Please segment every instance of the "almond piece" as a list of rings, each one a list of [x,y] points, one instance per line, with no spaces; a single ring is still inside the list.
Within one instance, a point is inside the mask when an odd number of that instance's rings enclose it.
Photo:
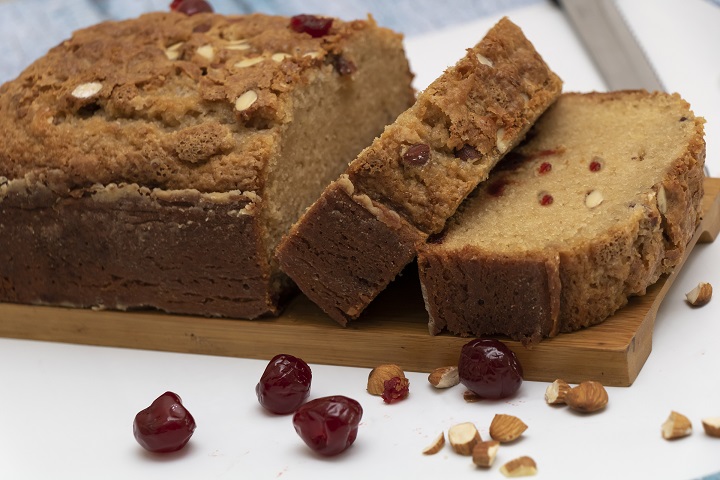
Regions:
[[[429,383],[434,387],[439,389],[452,387],[460,383],[459,379],[458,366],[449,366],[447,367],[441,367],[434,370],[429,374],[428,379]]]
[[[604,200],[602,193],[598,190],[594,190],[586,194],[585,200],[585,205],[591,209],[596,207],[600,205]]]
[[[477,443],[473,449],[472,453],[473,463],[478,466],[483,467],[491,467],[496,457],[500,444],[500,442],[493,440],[488,441],[482,441]]]
[[[692,432],[692,426],[690,420],[685,416],[672,410],[668,418],[662,425],[662,437],[668,440],[680,438],[690,435]]]
[[[547,387],[545,394],[545,399],[548,404],[552,405],[561,404],[565,404],[565,398],[567,394],[571,388],[568,383],[561,379],[557,379]]]
[[[704,282],[700,282],[696,287],[686,294],[686,298],[688,303],[693,306],[698,307],[702,306],[708,303],[712,296],[712,285],[708,283]]]
[[[720,417],[707,417],[702,419],[702,424],[706,434],[712,437],[720,438]]]
[[[468,456],[472,454],[473,449],[477,443],[481,441],[480,435],[474,424],[470,422],[465,422],[452,426],[448,431],[448,441],[455,452],[459,454]]]
[[[528,427],[525,423],[515,416],[503,414],[496,414],[491,423],[489,430],[490,435],[493,439],[502,443],[511,442],[519,438]]]
[[[426,455],[433,455],[437,453],[442,449],[445,444],[445,437],[443,432],[441,432],[432,443],[425,448],[422,453]]]
[[[569,390],[565,397],[565,403],[573,409],[580,412],[587,413],[595,412],[605,408],[608,402],[608,396],[607,392],[601,383],[594,381],[586,381]]]
[[[406,378],[404,372],[398,365],[392,364],[384,364],[372,369],[368,376],[367,391],[373,395],[383,395],[385,381],[389,380],[395,377]]]
[[[522,456],[507,463],[500,467],[500,472],[507,477],[514,477],[531,476],[537,474],[537,466],[534,460],[530,457],[526,456]]]

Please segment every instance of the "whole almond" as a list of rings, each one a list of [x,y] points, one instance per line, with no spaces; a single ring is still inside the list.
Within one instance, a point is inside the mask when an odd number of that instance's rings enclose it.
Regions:
[[[565,403],[574,410],[584,413],[591,413],[604,409],[608,402],[608,396],[607,392],[601,383],[594,381],[586,381],[569,390],[565,397]]]
[[[392,364],[383,364],[372,369],[368,376],[367,391],[373,395],[382,395],[385,387],[385,381],[389,380],[395,377],[406,378],[404,372],[398,365]]]

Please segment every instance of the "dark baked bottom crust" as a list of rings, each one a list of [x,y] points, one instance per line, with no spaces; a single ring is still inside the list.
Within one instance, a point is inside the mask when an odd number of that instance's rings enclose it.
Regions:
[[[282,270],[292,277],[303,292],[332,318],[344,326],[349,319],[356,318],[367,304],[395,278],[396,274],[415,257],[415,247],[417,242],[424,240],[425,236],[400,218],[390,226],[355,201],[339,183],[332,183],[322,196],[306,213],[302,221],[295,225],[278,250],[278,257]],[[383,207],[379,205],[374,205],[380,211]]]
[[[11,182],[2,188],[7,190],[0,200],[0,223],[4,246],[0,252],[0,301],[10,302],[118,309],[154,308],[173,313],[244,318],[251,318],[279,312],[279,300],[270,294],[278,289],[272,288],[264,253],[258,241],[257,222],[253,215],[244,213],[252,202],[240,192],[223,193],[221,198],[191,190],[153,192],[133,185],[98,187],[61,196],[39,183],[27,183],[23,180]]]

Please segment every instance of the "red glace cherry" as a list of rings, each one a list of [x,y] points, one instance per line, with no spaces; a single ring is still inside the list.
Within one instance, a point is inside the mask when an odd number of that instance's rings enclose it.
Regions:
[[[212,7],[206,0],[173,0],[169,8],[180,13],[184,13],[189,16],[199,13],[210,12],[214,12]]]
[[[353,444],[357,436],[358,426],[362,418],[363,410],[361,406],[356,400],[343,396],[329,396],[315,399],[302,405],[293,416],[293,424],[296,431],[302,439],[311,449],[324,456],[336,455],[344,451]]]
[[[261,405],[268,410],[277,414],[287,414],[293,412],[308,399],[312,378],[311,368],[302,360],[289,354],[279,354],[272,358],[268,364],[256,387],[256,394]]]
[[[321,17],[313,15],[301,14],[292,17],[290,21],[290,28],[294,31],[300,33],[306,33],[315,38],[321,37],[328,34],[334,19],[326,17]]]
[[[477,339],[465,344],[462,348],[458,366],[458,371],[461,383],[471,391],[483,398],[492,399],[502,399],[514,394],[519,388],[522,382],[523,370],[515,354],[503,343],[494,339]]]
[[[177,451],[185,446],[194,432],[196,425],[194,418],[186,408],[182,405],[182,401],[178,395],[169,391],[156,398],[151,405],[137,414],[133,423],[133,432],[136,439],[141,446],[152,452],[161,453]]]

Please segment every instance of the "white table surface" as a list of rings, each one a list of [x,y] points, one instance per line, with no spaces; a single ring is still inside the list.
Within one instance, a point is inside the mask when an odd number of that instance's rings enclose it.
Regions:
[[[545,383],[525,382],[515,397],[501,401],[464,402],[461,386],[438,392],[427,383],[427,374],[409,372],[412,393],[407,400],[390,406],[364,392],[368,369],[313,365],[312,398],[339,393],[359,400],[365,410],[356,443],[343,455],[326,459],[311,453],[294,432],[290,417],[265,414],[253,392],[266,361],[4,339],[0,343],[0,479],[48,478],[89,479],[212,479],[219,478],[268,479],[340,478],[347,479],[390,478],[503,478],[497,467],[513,458],[528,454],[538,462],[538,478],[655,478],[692,479],[720,471],[720,439],[705,436],[700,418],[720,415],[720,298],[697,310],[684,303],[684,294],[702,280],[720,286],[720,245],[698,245],[660,309],[654,330],[653,351],[633,386],[626,388],[608,388],[610,400],[604,412],[588,416],[544,404]],[[520,25],[553,68],[563,77],[567,90],[605,89],[559,12],[543,3],[508,13]],[[435,456],[422,456],[421,451],[440,432],[459,422],[474,421],[485,439],[495,413],[507,413],[520,417],[530,427],[519,441],[501,448],[494,468],[478,472],[469,458],[455,455],[448,446]],[[132,438],[132,421],[136,413],[167,389],[179,394],[199,425],[187,448],[178,453],[161,456],[146,453]],[[497,17],[408,40],[407,47],[420,89],[480,38]],[[695,430],[690,437],[671,442],[661,439],[660,428],[672,409],[689,416]],[[689,91],[683,91],[680,79],[673,88],[691,98],[714,98],[715,93],[699,90],[696,82],[688,82]],[[706,138],[714,146],[720,143],[720,134]]]

